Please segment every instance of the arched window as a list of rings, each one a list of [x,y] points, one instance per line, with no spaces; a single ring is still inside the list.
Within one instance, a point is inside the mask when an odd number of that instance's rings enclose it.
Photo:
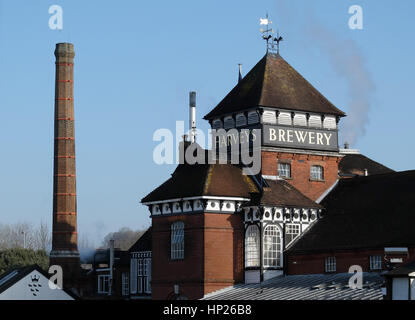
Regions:
[[[245,267],[259,267],[260,265],[260,236],[258,227],[256,225],[252,225],[247,228],[245,238]]]
[[[184,259],[184,223],[180,221],[176,222],[171,225],[171,259],[174,260]]]
[[[282,267],[282,261],[281,257],[282,251],[282,242],[280,229],[274,225],[268,225],[264,230],[263,252],[264,262],[264,267]]]

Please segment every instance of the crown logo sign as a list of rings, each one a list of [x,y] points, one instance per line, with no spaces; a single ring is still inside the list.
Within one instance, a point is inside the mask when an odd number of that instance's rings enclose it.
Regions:
[[[34,283],[36,283],[40,280],[40,276],[36,275],[34,275],[31,277],[31,281]]]

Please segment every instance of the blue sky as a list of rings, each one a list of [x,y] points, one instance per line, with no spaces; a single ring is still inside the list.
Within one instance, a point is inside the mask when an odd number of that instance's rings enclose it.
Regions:
[[[152,140],[154,131],[160,128],[175,129],[175,120],[187,120],[189,90],[197,90],[197,126],[206,131],[209,125],[201,118],[217,104],[237,82],[237,63],[242,63],[245,75],[265,53],[265,46],[259,32],[259,20],[267,11],[284,37],[281,47],[281,55],[332,102],[349,114],[354,83],[342,75],[349,72],[341,62],[336,65],[327,50],[329,37],[335,48],[346,49],[336,53],[347,61],[349,54],[355,54],[374,87],[367,94],[370,107],[366,112],[354,112],[370,120],[359,127],[357,140],[351,147],[360,149],[362,153],[396,170],[414,169],[413,124],[415,113],[413,94],[415,87],[413,58],[415,54],[413,39],[415,2],[410,0],[390,1],[345,0],[225,1],[41,1],[0,0],[0,180],[0,223],[29,222],[52,221],[53,108],[54,98],[54,47],[57,42],[72,42],[75,46],[75,110],[77,166],[78,220],[79,232],[88,233],[97,243],[107,233],[125,226],[135,229],[148,226],[150,222],[148,210],[139,204],[139,200],[167,178],[174,169],[173,165],[158,166],[153,161],[152,152],[157,143]],[[363,7],[363,30],[352,30],[348,28],[349,7],[356,4]],[[53,3],[63,7],[63,30],[50,30],[48,9]],[[313,34],[316,25],[325,33]]]

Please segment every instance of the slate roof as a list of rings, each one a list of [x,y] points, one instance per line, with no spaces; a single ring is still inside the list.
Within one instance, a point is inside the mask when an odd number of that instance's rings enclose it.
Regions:
[[[383,300],[381,288],[383,281],[382,276],[376,273],[363,273],[363,289],[352,289],[347,285],[352,274],[344,273],[342,274],[333,274],[323,275],[319,274],[303,275],[292,275],[273,278],[258,284],[245,284],[235,285],[206,295],[202,300]]]
[[[364,170],[367,169],[369,175],[387,173],[395,172],[395,171],[367,157],[361,154],[346,154],[341,160],[339,164],[339,169],[340,175],[364,175]]]
[[[127,252],[133,252],[148,251],[152,251],[152,227],[151,227],[147,229],[147,230],[130,248]]]
[[[340,116],[345,116],[345,113],[338,109],[319,92],[279,55],[269,53],[264,56],[215,108],[204,117],[204,119],[211,119],[215,117],[240,111],[259,106],[266,107],[329,114]]]
[[[277,206],[298,207],[315,208],[319,209],[323,207],[307,197],[303,194],[297,189],[284,180],[272,180],[266,179],[266,183],[268,186],[264,188],[262,193],[252,194],[252,199],[249,204],[250,205]]]
[[[414,211],[415,203],[415,171],[400,172],[356,177],[348,179],[341,179],[335,188],[321,203],[326,210],[323,211],[323,217],[308,230],[287,252],[291,253],[309,253],[317,251],[349,250],[363,248],[406,247],[415,246],[415,215]]]
[[[253,181],[246,175],[242,175],[242,169],[237,166],[229,164],[180,164],[172,175],[173,176],[141,200],[142,203],[189,197],[198,196],[217,196],[240,197],[249,198],[251,192],[259,192]]]

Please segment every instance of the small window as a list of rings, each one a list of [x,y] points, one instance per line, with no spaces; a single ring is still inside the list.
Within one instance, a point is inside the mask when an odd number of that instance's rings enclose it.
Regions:
[[[173,260],[177,260],[184,259],[184,223],[180,221],[176,222],[171,225],[171,259]]]
[[[327,257],[325,260],[325,272],[336,272],[336,258],[334,257]]]
[[[291,178],[291,165],[288,163],[280,163],[279,161],[278,166],[278,174],[280,177],[287,178]]]
[[[310,171],[310,176],[311,180],[324,180],[323,166],[322,168],[322,166],[314,165],[312,165]]]
[[[285,243],[287,247],[300,233],[300,225],[298,224],[288,224],[286,225],[285,236]]]
[[[99,275],[98,278],[98,294],[107,294],[109,291],[109,275]]]
[[[381,270],[382,268],[382,256],[378,255],[376,256],[370,256],[370,269],[373,270]]]

